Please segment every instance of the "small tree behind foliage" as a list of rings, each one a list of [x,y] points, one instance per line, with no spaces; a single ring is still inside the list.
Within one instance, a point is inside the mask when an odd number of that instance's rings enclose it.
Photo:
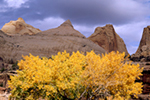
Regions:
[[[65,51],[61,53],[60,52],[55,56],[50,59],[45,58],[45,57],[41,59],[37,56],[29,55],[31,56],[23,56],[24,59],[18,62],[19,70],[17,70],[17,76],[10,76],[11,80],[8,82],[11,89],[12,89],[10,98],[23,99],[37,99],[41,97],[48,100],[54,99],[55,100],[59,99],[62,100],[70,99],[74,100],[83,98],[91,99],[100,98],[105,99],[109,98],[120,99],[130,98],[130,95],[134,95],[136,96],[141,93],[142,89],[142,83],[135,83],[135,79],[139,77],[143,69],[139,69],[139,65],[132,65],[131,62],[126,63],[124,57],[125,53],[113,52],[100,56],[95,54],[93,51],[89,52],[85,55],[84,55],[78,51],[75,53],[74,51],[71,55]]]

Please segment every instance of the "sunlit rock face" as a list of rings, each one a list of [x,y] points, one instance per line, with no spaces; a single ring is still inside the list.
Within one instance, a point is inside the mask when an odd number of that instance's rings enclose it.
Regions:
[[[97,27],[92,35],[89,37],[87,38],[89,39],[103,48],[108,52],[114,51],[118,51],[122,53],[123,52],[127,53],[125,54],[128,55],[128,50],[127,52],[126,46],[123,40],[115,31],[113,25],[109,24],[105,25],[107,26],[101,27]]]
[[[42,31],[38,29],[33,27],[33,26],[30,25],[26,23],[25,22],[22,18],[18,18],[18,20],[14,21],[10,21],[10,22],[5,24],[2,28],[1,30],[8,35],[12,35],[21,34],[22,35],[27,34],[32,35],[40,32]]]

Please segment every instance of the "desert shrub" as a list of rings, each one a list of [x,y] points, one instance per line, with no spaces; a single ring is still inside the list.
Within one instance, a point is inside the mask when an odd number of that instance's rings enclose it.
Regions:
[[[102,98],[103,99],[111,98],[116,99],[128,99],[132,95],[136,96],[141,93],[142,89],[142,83],[135,83],[135,79],[139,77],[143,69],[140,69],[138,65],[131,64],[131,62],[125,62],[125,53],[113,52],[100,56],[95,54],[94,51],[88,52],[84,55],[78,51],[75,53],[74,51],[71,55],[65,51],[61,53],[59,51],[57,55],[51,57],[51,60],[44,57],[41,59],[37,56],[29,55],[31,56],[23,56],[24,59],[18,62],[19,70],[17,70],[17,76],[10,76],[11,80],[8,82],[9,86],[12,89],[10,98],[23,99],[37,99],[41,97],[48,100],[55,99],[53,100],[61,99],[59,100],[76,99],[81,99],[82,97],[90,99]]]
[[[56,56],[52,56],[52,59],[42,58],[41,60],[37,55],[36,57],[30,54],[30,56],[23,56],[24,59],[20,61],[19,61],[18,65],[20,70],[17,71],[18,75],[19,76],[11,76],[11,81],[9,81],[9,85],[12,90],[11,93],[12,93],[11,97],[13,98],[14,97],[18,99],[36,99],[40,97],[45,98],[49,100],[50,99],[74,99],[80,96],[79,91],[81,84],[82,68],[84,65],[85,64],[84,59],[84,55],[78,52],[74,53],[70,56],[69,53],[63,52],[61,55],[60,51]]]
[[[86,91],[85,93],[87,94],[88,98],[102,98],[106,99],[106,97],[110,97],[112,95],[113,97],[118,99],[121,100],[121,98],[126,99],[130,98],[130,95],[132,95],[136,96],[142,92],[142,83],[135,83],[135,79],[142,75],[141,73],[143,70],[143,68],[139,69],[139,64],[135,65],[130,62],[126,62],[127,58],[124,58],[125,54],[126,53],[112,52],[108,54],[102,55],[102,57],[101,58],[98,54],[97,56],[93,51],[91,52],[87,52],[86,59],[86,64],[87,64],[85,68],[83,77],[85,78],[85,81],[82,81],[87,90]]]

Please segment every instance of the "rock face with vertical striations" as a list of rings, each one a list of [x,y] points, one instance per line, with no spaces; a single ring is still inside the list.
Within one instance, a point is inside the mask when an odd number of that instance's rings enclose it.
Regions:
[[[140,61],[144,59],[144,61],[150,61],[150,26],[146,26],[148,27],[144,28],[142,38],[140,42],[139,46],[136,52],[136,53],[131,56],[131,60],[136,61]]]
[[[47,57],[51,57],[52,55],[56,55],[59,51],[62,52],[65,50],[69,53],[71,54],[74,51],[80,51],[85,52],[89,51],[94,50],[96,54],[100,54],[105,53],[105,50],[101,47],[88,39],[78,31],[74,29],[70,21],[68,19],[67,21],[60,25],[59,27],[45,31],[36,34],[30,35],[18,35],[10,36],[1,31],[0,32],[0,58],[2,58],[4,62],[8,62],[6,63],[12,62],[16,62],[16,61],[21,59],[22,57],[22,55],[27,55],[30,53],[34,55],[35,56],[39,55],[39,57],[43,57],[41,56]]]
[[[106,26],[102,27],[98,27],[96,28],[94,33],[89,37],[87,38],[89,39],[103,48],[108,52],[114,51],[125,52],[127,56],[128,54],[128,50],[127,52],[126,46],[123,40],[115,31],[113,27],[113,25],[107,24]]]
[[[42,31],[38,29],[33,27],[33,26],[30,25],[25,23],[25,22],[22,18],[18,18],[18,20],[14,21],[9,21],[11,22],[7,23],[3,26],[1,30],[7,34],[8,35],[12,35],[21,34],[22,35],[27,34],[32,35],[40,32]]]

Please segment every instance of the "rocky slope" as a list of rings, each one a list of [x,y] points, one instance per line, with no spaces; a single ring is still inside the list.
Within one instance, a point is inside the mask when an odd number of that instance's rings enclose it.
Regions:
[[[97,44],[103,48],[108,52],[114,51],[125,52],[127,56],[128,54],[128,50],[127,52],[126,46],[123,40],[115,31],[113,27],[113,25],[107,24],[106,26],[102,27],[98,27],[96,28],[94,33],[89,37],[87,38],[89,39],[93,41],[93,42]]]
[[[4,62],[11,63],[16,62],[16,61],[21,59],[22,57],[22,55],[27,55],[30,53],[36,56],[36,55],[48,57],[51,57],[51,55],[55,55],[56,53],[60,51],[61,52],[65,50],[70,53],[73,51],[78,51],[76,50],[82,51],[84,52],[93,50],[98,54],[105,53],[105,50],[98,45],[91,41],[85,38],[85,36],[81,34],[81,33],[74,29],[70,21],[68,20],[59,26],[59,27],[45,31],[41,32],[37,34],[29,35],[18,35],[10,36],[1,31],[0,32],[0,57]]]
[[[38,29],[33,27],[33,26],[30,25],[25,23],[25,22],[22,18],[18,18],[18,20],[14,21],[10,21],[10,22],[5,24],[2,28],[1,30],[7,34],[10,35],[22,34],[20,35],[27,34],[32,35],[38,33],[42,31]]]
[[[144,28],[142,37],[138,48],[136,52],[136,53],[131,56],[131,60],[136,61],[150,61],[150,26],[146,26],[148,27]]]

